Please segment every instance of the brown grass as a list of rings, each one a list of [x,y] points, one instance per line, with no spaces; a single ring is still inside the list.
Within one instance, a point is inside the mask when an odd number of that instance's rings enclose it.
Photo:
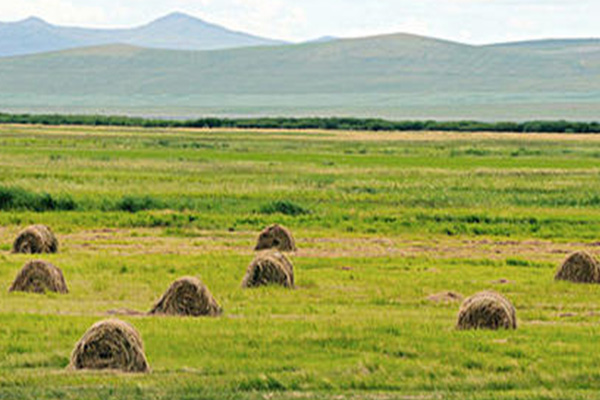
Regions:
[[[584,251],[578,251],[568,256],[566,260],[561,264],[555,276],[555,280],[561,280],[579,283],[600,283],[600,265],[596,259],[588,253]]]
[[[69,367],[73,369],[110,370],[118,370],[124,372],[149,372],[149,366],[145,356],[141,337],[132,325],[117,319],[111,319],[96,323],[88,330],[76,345],[72,354]]]
[[[37,260],[27,262],[20,271],[9,289],[10,293],[14,291],[37,293],[53,292],[65,294],[69,292],[62,272],[59,268],[48,262]]]
[[[175,280],[151,310],[149,314],[157,314],[187,316],[216,316],[222,313],[221,308],[208,289],[199,279],[192,277],[185,277]]]
[[[516,310],[509,300],[495,292],[489,291],[485,291],[476,294],[465,300],[461,306],[459,312],[457,326],[458,329],[490,329],[494,330],[501,329],[516,329],[517,325]]]
[[[56,253],[58,250],[58,241],[50,228],[44,225],[32,225],[21,231],[13,243],[12,252],[15,253],[35,254],[44,253]]]
[[[290,230],[278,224],[274,224],[264,229],[260,234],[255,249],[256,251],[272,249],[276,249],[280,251],[296,251],[296,243]]]
[[[457,293],[450,291],[445,291],[447,292],[443,292],[431,295],[427,297],[428,300],[435,303],[446,303],[457,302],[463,300],[463,296]]]
[[[279,285],[290,288],[294,288],[294,276],[293,265],[289,259],[281,253],[276,251],[268,251],[258,254],[257,256],[248,267],[247,272],[242,282],[242,287],[246,288],[263,286],[272,284]]]

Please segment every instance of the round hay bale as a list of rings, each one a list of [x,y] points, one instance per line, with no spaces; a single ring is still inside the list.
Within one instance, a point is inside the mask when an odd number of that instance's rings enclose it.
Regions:
[[[242,282],[242,287],[247,288],[274,284],[290,288],[294,288],[294,278],[293,265],[289,259],[282,253],[275,251],[270,251],[259,254],[248,267],[247,272]]]
[[[561,264],[555,276],[555,280],[561,280],[579,283],[600,283],[600,266],[595,258],[588,253],[583,251],[579,251],[572,254]]]
[[[289,229],[277,224],[274,224],[264,229],[259,235],[257,243],[255,247],[255,251],[274,249],[281,251],[296,251],[296,246],[295,241]]]
[[[498,293],[490,291],[485,291],[476,294],[470,297],[463,302],[459,311],[457,329],[490,329],[494,330],[501,329],[516,329],[517,325],[516,310],[510,301]]]
[[[42,294],[46,292],[53,292],[65,294],[69,292],[62,272],[59,268],[48,262],[40,260],[35,260],[26,263],[20,271],[9,289],[10,292],[18,291],[23,292],[38,293]]]
[[[13,244],[12,252],[15,253],[35,254],[44,253],[56,253],[58,250],[58,241],[50,228],[44,225],[32,225],[20,232]]]
[[[158,314],[188,316],[216,316],[222,313],[221,308],[208,289],[199,279],[192,277],[185,277],[175,280],[151,310],[149,314]]]
[[[72,354],[69,367],[73,369],[109,370],[117,370],[125,372],[149,372],[149,366],[145,356],[141,337],[132,325],[117,319],[109,319],[94,324],[83,336],[76,345]]]

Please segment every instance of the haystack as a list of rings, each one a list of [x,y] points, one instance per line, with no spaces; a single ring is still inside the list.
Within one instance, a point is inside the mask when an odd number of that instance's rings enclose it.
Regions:
[[[216,316],[222,313],[221,308],[208,289],[199,279],[192,277],[184,277],[173,282],[169,288],[158,301],[150,312],[150,314],[158,314],[188,316]]]
[[[516,329],[517,325],[516,315],[516,311],[513,305],[505,297],[495,292],[489,291],[485,291],[476,294],[464,301],[461,306],[459,311],[457,329]]]
[[[247,272],[242,282],[242,287],[247,288],[274,284],[290,288],[294,287],[294,277],[293,266],[290,260],[283,254],[277,251],[268,251],[258,254],[257,256],[248,267]]]
[[[20,271],[9,289],[11,292],[15,291],[37,293],[53,292],[65,294],[69,292],[62,272],[59,268],[48,262],[39,260],[35,260],[27,263]]]
[[[32,225],[20,232],[13,244],[12,253],[19,253],[34,254],[43,253],[56,253],[58,250],[58,241],[50,228],[44,225]]]
[[[102,370],[107,369],[128,372],[149,372],[149,366],[144,353],[142,340],[139,334],[132,325],[117,319],[111,319],[96,323],[86,332],[76,345],[72,354],[69,367],[75,369],[83,369]]]
[[[597,260],[585,251],[580,251],[572,254],[565,260],[559,268],[555,276],[555,280],[561,280],[579,283],[600,283],[600,266]]]
[[[260,234],[255,249],[256,251],[274,249],[281,251],[296,251],[295,241],[289,229],[277,224],[274,224],[264,229]]]

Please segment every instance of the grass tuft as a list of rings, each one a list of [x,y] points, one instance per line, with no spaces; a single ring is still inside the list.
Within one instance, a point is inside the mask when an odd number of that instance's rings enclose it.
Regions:
[[[275,201],[265,205],[261,207],[260,212],[264,214],[272,214],[279,213],[290,216],[294,216],[305,215],[310,214],[310,210],[288,200],[284,200],[280,201]]]

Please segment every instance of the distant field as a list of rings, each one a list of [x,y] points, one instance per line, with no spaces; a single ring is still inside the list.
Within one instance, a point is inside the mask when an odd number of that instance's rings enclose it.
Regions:
[[[0,127],[0,399],[163,399],[229,398],[234,399],[583,399],[594,398],[600,389],[600,355],[596,341],[600,332],[600,292],[597,287],[553,282],[554,270],[567,253],[581,248],[600,256],[600,135],[448,133],[147,129],[17,126]],[[72,373],[65,370],[73,345],[92,323],[107,317],[109,310],[128,309],[147,311],[173,279],[187,274],[201,277],[225,309],[223,317],[192,319],[121,316],[139,328],[153,373],[143,376],[108,373]],[[45,257],[63,269],[71,291],[67,296],[10,294],[6,290],[28,256],[9,254],[11,242],[20,228],[33,222],[52,225],[62,244],[60,253]],[[292,228],[300,249],[294,256],[298,289],[241,290],[240,286],[258,230],[275,221]],[[466,296],[483,289],[495,289],[510,298],[518,309],[519,329],[514,332],[458,332],[454,328],[459,303],[432,303],[427,296],[449,290]]]
[[[345,117],[384,118],[394,120],[417,119],[453,120],[470,119],[488,121],[527,121],[532,119],[549,120],[565,119],[575,121],[597,121],[600,93],[587,91],[583,93],[521,93],[513,94],[464,92],[448,95],[437,92],[400,94],[372,93],[263,95],[173,95],[103,96],[96,93],[74,96],[63,94],[57,95],[10,93],[6,92],[0,93],[0,104],[3,111],[18,113],[45,113],[110,114],[181,119],[196,118],[207,115],[224,118],[286,116],[295,117]]]

